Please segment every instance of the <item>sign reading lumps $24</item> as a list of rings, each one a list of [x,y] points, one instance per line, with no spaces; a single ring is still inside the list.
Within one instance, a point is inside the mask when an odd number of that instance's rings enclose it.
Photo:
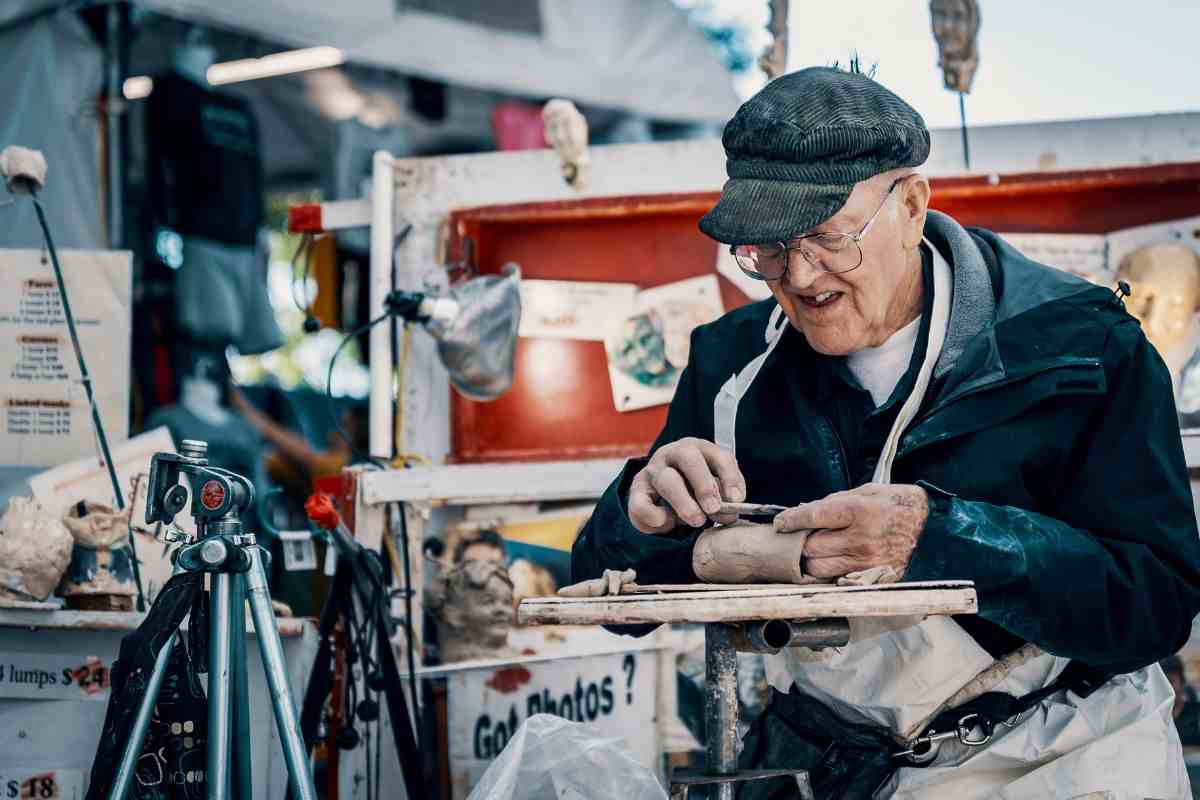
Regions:
[[[67,654],[18,653],[0,654],[0,698],[14,698],[60,700],[90,700],[107,701],[109,696],[110,664],[98,657]]]
[[[653,768],[655,759],[656,668],[654,651],[564,659],[518,666],[464,671],[448,676],[449,752],[453,799],[464,799],[490,764],[504,749],[522,723],[534,714],[546,713],[595,726],[603,735],[621,738],[636,758]]]

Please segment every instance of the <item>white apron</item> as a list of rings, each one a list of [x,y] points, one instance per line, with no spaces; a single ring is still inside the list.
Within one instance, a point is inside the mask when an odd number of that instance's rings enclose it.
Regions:
[[[971,748],[952,740],[944,741],[931,767],[901,769],[878,797],[962,800],[993,798],[1040,800],[1094,795],[1105,800],[1141,800],[1146,797],[1185,800],[1191,796],[1179,739],[1171,718],[1174,694],[1158,665],[1112,679],[1085,699],[1060,691],[1028,713],[1014,729],[998,726],[989,745]],[[950,617],[938,616],[919,620],[911,618],[851,620],[851,641],[846,647],[815,652],[806,648],[790,648],[764,658],[768,683],[785,694],[793,683],[846,719],[883,725],[905,740],[915,738],[955,693],[996,661]],[[953,274],[937,249],[929,245],[934,257],[934,301],[927,350],[914,390],[902,407],[873,475],[876,482],[890,482],[891,465],[901,434],[915,415],[946,336]],[[765,350],[725,383],[714,401],[715,442],[737,455],[735,430],[738,407],[789,323],[780,306],[772,311],[765,334]],[[1040,652],[1008,672],[991,689],[1021,696],[1049,684],[1070,660]]]

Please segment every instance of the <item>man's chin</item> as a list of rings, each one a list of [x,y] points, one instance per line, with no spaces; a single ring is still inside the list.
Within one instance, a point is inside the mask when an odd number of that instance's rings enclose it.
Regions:
[[[811,348],[818,353],[827,356],[844,356],[862,349],[860,344],[843,333],[824,326],[809,326],[803,325],[798,328]]]

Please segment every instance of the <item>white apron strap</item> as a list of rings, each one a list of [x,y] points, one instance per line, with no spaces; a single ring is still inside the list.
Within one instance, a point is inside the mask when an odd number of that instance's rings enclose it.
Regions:
[[[764,336],[767,347],[765,351],[750,361],[740,373],[735,373],[723,384],[714,401],[714,442],[736,454],[736,422],[737,412],[741,399],[757,376],[765,362],[782,337],[783,332],[788,323],[781,306],[776,305],[769,318]]]
[[[931,250],[933,261],[933,301],[926,352],[913,389],[901,408],[885,442],[874,472],[873,481],[877,483],[890,483],[892,466],[901,436],[916,415],[926,394],[935,365],[941,353],[948,327],[953,289],[953,280],[951,268],[935,247],[925,239],[925,244]]]

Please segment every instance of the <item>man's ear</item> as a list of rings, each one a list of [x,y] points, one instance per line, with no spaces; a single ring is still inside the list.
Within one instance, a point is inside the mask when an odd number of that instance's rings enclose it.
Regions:
[[[922,240],[931,192],[931,187],[926,177],[918,173],[905,179],[902,189],[900,214],[901,220],[903,245],[905,250],[915,249]]]

